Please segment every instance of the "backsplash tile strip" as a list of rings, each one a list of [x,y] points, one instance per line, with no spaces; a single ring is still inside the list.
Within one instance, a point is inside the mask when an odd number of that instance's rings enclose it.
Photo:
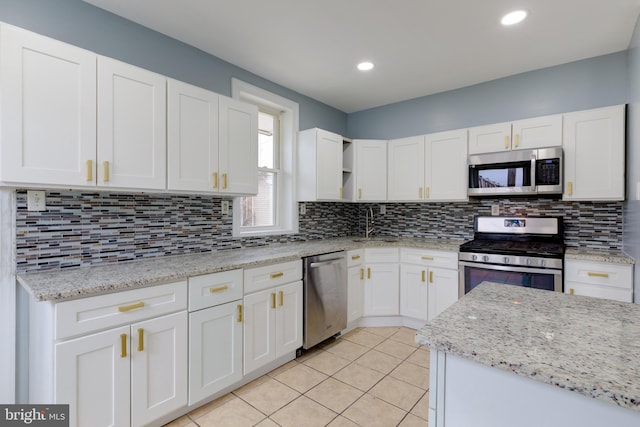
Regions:
[[[79,267],[151,257],[223,250],[236,248],[364,234],[365,209],[372,206],[375,214],[374,235],[404,236],[469,240],[473,237],[473,215],[490,215],[492,204],[499,204],[501,215],[561,215],[565,222],[565,241],[568,246],[610,249],[622,249],[622,202],[606,203],[583,203],[546,199],[480,199],[462,203],[386,203],[387,214],[379,215],[379,204],[321,203],[306,203],[306,213],[299,217],[299,233],[277,236],[234,239],[232,235],[232,216],[221,216],[221,197],[185,195],[107,193],[98,192],[48,191],[46,195],[47,210],[43,212],[28,212],[26,202],[26,190],[18,190],[16,219],[17,273],[41,270]]]

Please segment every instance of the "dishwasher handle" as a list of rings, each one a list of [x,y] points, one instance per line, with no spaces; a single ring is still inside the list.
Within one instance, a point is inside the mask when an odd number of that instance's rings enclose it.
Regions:
[[[323,261],[310,263],[309,266],[311,268],[315,268],[327,265],[335,264],[340,262],[344,260],[343,256],[340,258],[335,258]]]

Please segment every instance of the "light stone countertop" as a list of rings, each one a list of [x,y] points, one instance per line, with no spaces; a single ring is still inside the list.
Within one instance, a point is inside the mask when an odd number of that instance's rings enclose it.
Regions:
[[[355,236],[349,237],[279,244],[266,246],[173,256],[158,257],[134,261],[71,269],[51,270],[17,275],[18,282],[38,301],[57,301],[92,296],[181,280],[194,276],[240,268],[249,268],[281,262],[291,261],[318,254],[369,247],[410,247],[450,251],[457,251],[464,240],[379,237],[367,239]]]
[[[635,260],[624,252],[619,250],[611,250],[588,248],[583,248],[567,247],[565,251],[565,259],[586,260],[586,261],[605,262],[623,264],[635,264]]]
[[[463,358],[572,391],[622,407],[640,412],[640,305],[499,284],[484,282],[417,332],[416,342]]]

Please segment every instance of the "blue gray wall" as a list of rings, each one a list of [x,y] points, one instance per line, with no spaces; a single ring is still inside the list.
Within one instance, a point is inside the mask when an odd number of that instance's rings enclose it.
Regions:
[[[204,52],[79,0],[0,0],[0,21],[15,25],[86,49],[113,58],[186,82],[229,96],[231,95],[231,78],[235,77],[299,103],[300,109],[300,129],[317,127],[346,135],[347,117],[345,113],[267,80]]]
[[[388,139],[429,133],[513,120],[625,103],[627,99],[627,55],[625,51],[520,74],[476,85],[350,114],[348,118],[348,135],[353,138],[377,138]]]
[[[624,211],[624,232],[623,236],[624,250],[636,260],[640,260],[640,201],[636,192],[640,190],[640,144],[640,17],[634,31],[628,54],[628,74],[629,78],[628,87],[629,103],[627,111],[627,198]],[[634,281],[635,285],[635,302],[640,304],[640,266],[636,264]]]

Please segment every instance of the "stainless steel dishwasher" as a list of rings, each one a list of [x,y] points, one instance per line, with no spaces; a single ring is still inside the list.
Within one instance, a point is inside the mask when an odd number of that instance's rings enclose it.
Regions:
[[[340,333],[347,326],[347,280],[346,257],[345,252],[335,252],[304,258],[304,331],[303,348],[308,349],[328,338]]]

